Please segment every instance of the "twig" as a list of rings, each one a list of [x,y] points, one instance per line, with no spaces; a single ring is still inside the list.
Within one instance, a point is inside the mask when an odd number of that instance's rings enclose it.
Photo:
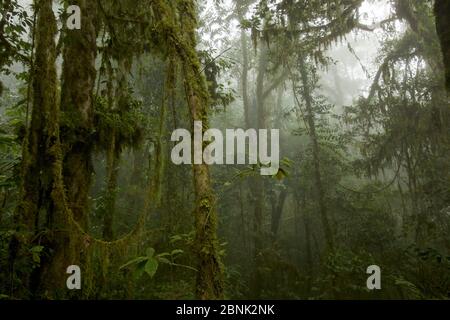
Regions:
[[[205,69],[205,68],[214,62],[227,52],[231,50],[233,48],[231,47],[229,48],[228,48],[221,52],[219,55],[215,57],[210,61],[206,64],[205,65],[201,71],[199,72],[202,73]]]

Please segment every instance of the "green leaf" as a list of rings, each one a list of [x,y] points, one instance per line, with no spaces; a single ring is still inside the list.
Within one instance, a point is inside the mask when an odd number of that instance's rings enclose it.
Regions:
[[[146,262],[145,267],[144,269],[147,274],[151,277],[153,278],[158,268],[158,260],[154,259],[156,258],[150,258],[152,259],[148,259],[147,264]]]
[[[146,264],[145,261],[142,261],[138,262],[136,267],[133,273],[133,275],[134,279],[138,279],[142,277],[143,273],[144,273]]]
[[[165,253],[158,254],[157,257],[159,258],[164,257],[172,255],[171,254],[167,252],[163,252]]]
[[[42,246],[35,246],[30,249],[31,251],[31,252],[35,253],[39,253],[45,248]]]
[[[147,257],[152,258],[155,252],[156,251],[152,248],[148,248],[146,251],[146,253]]]
[[[182,240],[182,236],[180,235],[174,235],[176,236],[172,236],[170,241],[171,243]]]
[[[284,169],[280,168],[279,169],[276,175],[275,176],[277,180],[282,180],[286,177],[288,176],[288,175]]]
[[[139,264],[139,263],[147,260],[149,258],[147,257],[138,257],[136,258],[131,260],[125,264],[120,267],[119,270],[121,270],[133,264]]]
[[[173,263],[172,262],[166,258],[159,256],[158,257],[158,261],[162,263],[169,264]]]
[[[40,255],[44,248],[43,246],[35,246],[31,248],[30,251],[32,254],[33,261],[38,264],[39,264],[41,260],[40,259]]]
[[[176,249],[172,251],[171,254],[172,255],[174,255],[184,253],[184,251],[180,249]]]

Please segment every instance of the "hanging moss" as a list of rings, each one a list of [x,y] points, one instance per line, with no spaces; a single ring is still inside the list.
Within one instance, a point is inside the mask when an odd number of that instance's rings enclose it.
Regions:
[[[141,112],[141,102],[130,98],[127,108],[110,110],[107,101],[101,97],[96,97],[96,102],[94,112],[95,133],[94,138],[96,142],[96,145],[99,150],[108,150],[111,143],[111,133],[114,129],[115,135],[115,143],[117,151],[121,150],[126,147],[135,147],[141,144],[143,140],[143,120]]]

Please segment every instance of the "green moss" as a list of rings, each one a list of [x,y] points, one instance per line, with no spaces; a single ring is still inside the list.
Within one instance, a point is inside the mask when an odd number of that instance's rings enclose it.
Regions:
[[[87,196],[73,198],[72,187],[73,180],[70,175],[63,177],[63,169],[71,167],[71,157],[83,159],[90,156],[93,145],[98,145],[102,151],[113,151],[117,154],[125,147],[137,145],[142,141],[142,121],[139,103],[126,94],[121,97],[121,105],[116,108],[111,108],[112,87],[107,88],[110,92],[107,98],[91,95],[96,77],[96,70],[91,62],[95,59],[95,41],[86,36],[80,37],[74,32],[68,32],[64,41],[64,60],[61,102],[62,115],[61,120],[57,102],[56,53],[54,38],[56,31],[56,22],[52,12],[50,0],[40,0],[36,54],[36,75],[34,85],[35,98],[30,131],[24,143],[23,165],[24,171],[23,200],[19,206],[23,223],[31,229],[37,213],[35,193],[39,191],[38,182],[30,183],[36,174],[35,170],[43,167],[37,157],[46,155],[45,161],[52,160],[45,177],[50,183],[52,209],[53,223],[47,226],[50,231],[50,246],[53,251],[48,267],[41,278],[46,280],[42,296],[49,298],[63,298],[68,296],[59,289],[64,286],[60,269],[75,262],[83,268],[83,289],[79,297],[86,298],[98,296],[99,286],[108,286],[104,280],[117,263],[129,254],[136,254],[137,244],[142,242],[143,232],[149,209],[159,197],[164,158],[157,162],[157,178],[148,188],[144,207],[136,224],[130,233],[114,241],[97,239],[90,235],[87,228]],[[180,63],[182,69],[188,102],[193,120],[201,119],[207,129],[208,115],[208,91],[196,50],[196,9],[193,1],[182,0],[174,2],[158,0],[150,2],[152,16],[160,18],[149,21],[148,30],[142,33],[141,46],[134,47],[135,53],[151,38],[151,48],[167,56],[173,69]],[[197,190],[196,220],[197,232],[196,238],[199,272],[197,283],[197,297],[202,298],[220,298],[223,294],[222,266],[218,252],[219,247],[216,234],[217,220],[207,167],[194,168]],[[176,70],[171,70],[166,85],[167,96],[162,106],[159,135],[161,140],[164,132],[165,112],[168,97],[174,93]],[[85,20],[88,36],[96,34],[95,26],[90,25],[95,14],[94,9]],[[87,193],[90,187],[90,178],[75,182]],[[39,150],[40,143],[33,136],[45,138],[45,150]],[[81,154],[73,154],[73,145],[83,146]],[[89,177],[89,171],[75,174]],[[98,272],[102,275],[100,281],[93,276]],[[60,142],[60,129],[63,143]]]
[[[94,114],[95,132],[94,137],[96,142],[96,146],[105,151],[110,148],[112,138],[110,132],[114,132],[115,136],[114,138],[116,146],[116,150],[119,151],[126,147],[136,147],[143,141],[143,124],[144,120],[141,112],[142,108],[141,102],[129,97],[127,101],[126,107],[118,109],[111,109],[108,104],[105,98],[97,96],[95,101]]]

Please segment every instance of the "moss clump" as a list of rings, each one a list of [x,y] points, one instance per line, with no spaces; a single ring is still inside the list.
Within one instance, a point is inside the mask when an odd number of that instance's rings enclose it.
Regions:
[[[142,104],[141,102],[130,97],[126,101],[124,107],[113,109],[110,108],[105,98],[97,96],[95,100],[94,117],[95,131],[93,137],[96,142],[96,146],[103,150],[107,151],[110,148],[112,139],[111,132],[114,132],[115,149],[118,153],[125,147],[136,147],[141,144],[143,139],[144,125],[143,126],[144,121],[142,111]]]

